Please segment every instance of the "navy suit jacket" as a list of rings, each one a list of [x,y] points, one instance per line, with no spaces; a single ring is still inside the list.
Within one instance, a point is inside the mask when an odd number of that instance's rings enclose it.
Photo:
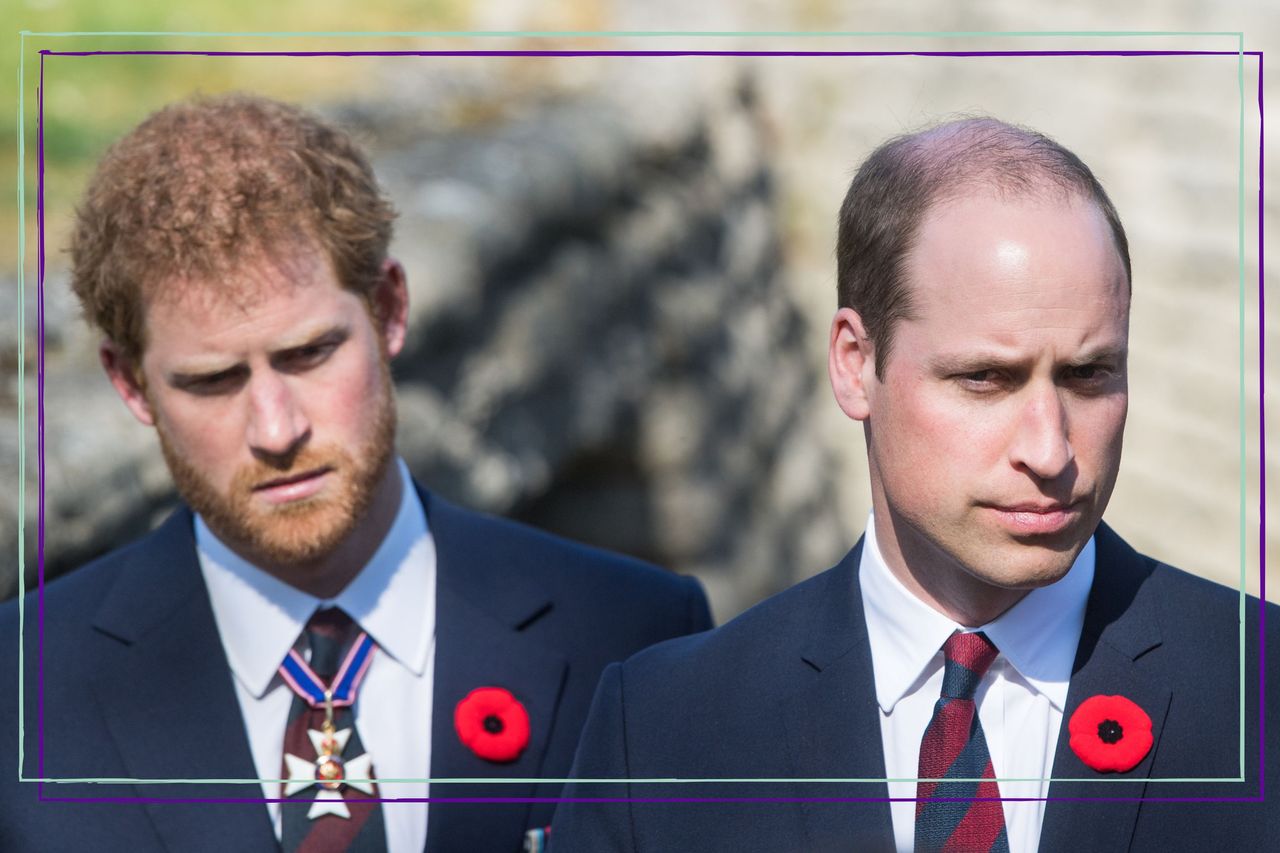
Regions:
[[[431,778],[565,778],[601,669],[655,642],[711,627],[705,596],[696,581],[504,521],[467,511],[419,490],[437,550],[437,599]],[[133,779],[256,779],[257,774],[194,547],[192,514],[182,508],[150,535],[46,587],[43,643],[38,643],[38,605],[34,592],[25,603],[25,777]],[[17,762],[11,752],[0,780],[0,851],[237,851],[279,851],[259,784],[19,784]],[[555,802],[498,804],[432,803],[426,851],[520,851],[526,828],[549,825]],[[505,686],[526,706],[531,722],[530,743],[516,762],[495,765],[475,756],[453,732],[453,708],[470,690],[482,686]],[[555,797],[559,784],[432,784],[433,797]],[[0,705],[0,729],[13,745],[18,699],[12,693]],[[18,682],[15,647],[0,657],[0,681],[12,691]],[[0,636],[18,636],[17,604],[0,607]],[[115,803],[84,803],[77,798],[125,798]],[[193,798],[231,800],[223,803],[182,803]],[[43,740],[36,736],[42,710]]]
[[[796,782],[800,779],[884,779],[885,769],[871,658],[857,576],[861,543],[838,566],[774,597],[714,631],[661,644],[605,671],[570,775],[580,779],[773,779],[755,783],[571,783],[564,797],[637,799],[628,803],[563,802],[551,830],[553,853],[650,851],[874,851],[894,849],[888,802],[834,802],[835,798],[888,798],[885,782],[843,783]],[[1097,532],[1097,565],[1058,739],[1040,851],[1104,851],[1259,850],[1277,842],[1279,801],[1222,803],[1157,802],[1152,798],[1259,797],[1259,603],[1250,598],[1244,608],[1246,655],[1240,668],[1240,594],[1139,555],[1104,525]],[[1141,763],[1127,773],[1100,773],[1087,767],[1070,748],[1066,722],[1085,698],[1100,694],[1124,694],[1152,718],[1155,743]],[[1267,605],[1267,768],[1280,775],[1280,608]],[[676,798],[828,798],[828,802],[653,802]],[[1239,778],[1243,751],[1243,782],[1172,782],[1178,778]],[[1243,740],[1240,721],[1241,675],[1245,685]]]

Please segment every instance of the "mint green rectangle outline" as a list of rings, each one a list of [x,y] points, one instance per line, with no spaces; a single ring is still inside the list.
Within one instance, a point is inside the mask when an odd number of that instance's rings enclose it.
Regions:
[[[17,112],[17,165],[18,253],[19,328],[18,363],[19,384],[18,391],[19,456],[18,475],[18,610],[19,614],[18,673],[18,775],[21,782],[25,761],[25,708],[24,695],[25,673],[25,550],[25,481],[26,462],[25,401],[26,397],[25,374],[26,319],[25,284],[25,233],[26,229],[25,206],[25,108],[24,104],[25,90],[24,69],[27,32],[19,33],[20,42],[17,73],[18,87]]]
[[[23,699],[25,596],[24,523],[25,473],[25,382],[24,356],[25,346],[25,201],[23,71],[26,37],[132,36],[233,37],[595,37],[599,38],[696,36],[717,37],[928,37],[951,38],[998,37],[1145,37],[1176,36],[1235,37],[1237,44],[1237,72],[1239,103],[1238,158],[1238,327],[1239,335],[1240,519],[1239,660],[1240,682],[1239,722],[1240,742],[1240,777],[1148,778],[1148,782],[1245,782],[1245,633],[1247,569],[1246,558],[1247,506],[1244,340],[1245,309],[1244,214],[1244,31],[1170,31],[890,32],[704,32],[690,31],[598,32],[580,31],[300,32],[34,32],[23,29],[20,33],[18,126],[19,289],[23,318],[19,339],[19,426],[22,439],[19,443],[19,688],[19,781],[55,784],[242,784],[283,783],[277,779],[146,779],[119,777],[57,778],[23,776],[25,703]],[[425,779],[383,779],[386,783],[423,782],[434,784],[464,783],[511,784],[584,782],[635,783],[818,783],[843,784],[906,781],[894,779],[691,779],[669,778],[635,779],[599,779],[507,778],[501,779],[429,778]],[[998,778],[997,782],[1058,781],[1122,782],[1129,779],[1050,777],[1046,779]]]
[[[1246,578],[1246,506],[1247,484],[1245,378],[1245,291],[1244,224],[1245,220],[1244,167],[1244,138],[1245,104],[1243,35],[1241,35],[1237,67],[1239,99],[1238,212],[1238,261],[1239,407],[1240,443],[1240,534],[1239,538],[1240,556],[1239,626],[1240,640],[1239,675],[1241,697],[1240,702],[1240,774],[1242,780],[1245,775],[1245,673]],[[1261,796],[1265,758],[1259,757],[1259,791]],[[1259,689],[1259,711],[1265,715],[1266,699]],[[1265,562],[1265,541],[1260,546],[1260,575]],[[1259,63],[1259,88],[1263,87],[1261,57]],[[1262,252],[1260,244],[1259,253],[1260,288]],[[1263,344],[1259,343],[1259,363],[1263,356]],[[1265,460],[1260,457],[1259,464],[1265,467]],[[1261,289],[1258,298],[1261,306]],[[1259,406],[1264,404],[1260,397]]]

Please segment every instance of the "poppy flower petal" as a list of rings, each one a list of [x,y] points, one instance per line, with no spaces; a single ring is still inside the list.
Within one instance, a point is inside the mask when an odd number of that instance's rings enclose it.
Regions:
[[[530,733],[529,717],[525,708],[509,691],[498,687],[481,687],[473,690],[456,705],[454,715],[455,730],[461,742],[480,758],[497,763],[507,763],[517,759],[528,744]]]
[[[1146,757],[1154,741],[1151,719],[1141,707],[1124,696],[1116,695],[1094,695],[1079,705],[1069,720],[1070,747],[1085,765],[1100,772],[1125,772],[1134,768]]]

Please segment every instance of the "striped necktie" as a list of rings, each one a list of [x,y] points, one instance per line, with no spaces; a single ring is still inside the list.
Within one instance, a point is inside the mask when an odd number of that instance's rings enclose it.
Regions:
[[[282,853],[337,853],[341,851],[386,851],[385,829],[370,757],[366,754],[355,727],[352,707],[361,681],[375,650],[373,642],[340,608],[319,609],[307,623],[303,636],[311,652],[309,663],[296,648],[289,653],[278,672],[295,693],[285,732],[282,817]]]
[[[981,851],[1008,853],[1009,848],[1001,801],[992,763],[973,697],[983,676],[999,652],[984,633],[955,633],[944,643],[945,666],[942,691],[921,743],[915,829],[916,853],[977,853]]]

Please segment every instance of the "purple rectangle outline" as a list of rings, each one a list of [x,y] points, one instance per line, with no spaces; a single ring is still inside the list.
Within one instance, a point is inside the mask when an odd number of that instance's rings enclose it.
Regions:
[[[738,51],[690,50],[620,50],[616,51],[598,50],[473,50],[325,51],[203,51],[181,50],[95,51],[38,51],[43,56],[87,56],[110,55],[290,57],[385,57],[392,56],[483,57],[525,57],[529,56],[567,58],[597,56],[654,57],[716,56],[721,57],[767,56],[772,57],[883,57],[906,56],[937,57],[1048,57],[1071,56],[1229,56],[1254,55],[1261,52],[1165,50],[1030,51]]]
[[[900,56],[951,57],[1162,56],[1256,56],[1258,60],[1259,161],[1258,222],[1260,536],[1259,641],[1259,792],[1257,797],[1053,797],[1031,798],[932,798],[944,802],[1000,801],[1167,802],[1265,802],[1265,663],[1266,581],[1265,444],[1264,179],[1265,142],[1263,51],[1114,50],[1100,51],[610,51],[599,50],[547,51],[492,50],[484,51],[63,51],[41,50],[37,108],[37,221],[38,229],[37,296],[37,367],[38,517],[37,554],[38,614],[38,665],[37,700],[38,774],[44,776],[44,541],[45,499],[44,452],[44,291],[45,269],[44,188],[44,69],[47,56],[155,55],[160,56],[337,57],[439,56],[454,57],[576,57],[599,56],[659,57],[698,56],[877,57]],[[374,798],[374,802],[448,802],[481,804],[567,802],[620,803],[685,803],[902,802],[918,798],[866,797],[629,797],[573,798],[551,797],[429,797],[421,798]],[[261,803],[284,802],[281,798],[49,797],[43,793],[46,782],[36,782],[39,802],[159,803]]]

